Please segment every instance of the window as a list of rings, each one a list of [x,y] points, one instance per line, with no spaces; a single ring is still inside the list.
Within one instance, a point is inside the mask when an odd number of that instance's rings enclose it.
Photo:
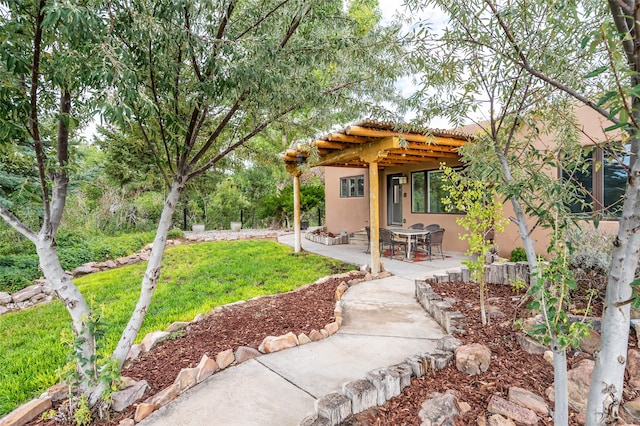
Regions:
[[[363,175],[359,176],[340,178],[340,197],[343,198],[360,197],[364,197],[364,176]]]
[[[571,181],[579,190],[580,194],[577,201],[573,202],[570,206],[572,213],[583,213],[600,212],[606,217],[619,217],[622,208],[623,196],[626,188],[627,178],[627,173],[624,165],[630,165],[629,153],[630,145],[625,145],[624,150],[616,153],[608,149],[598,148],[589,150],[585,152],[582,159],[584,163],[584,167],[577,167],[573,170],[562,169],[562,179]]]
[[[442,202],[442,198],[448,196],[443,187],[443,172],[440,170],[425,171],[413,172],[411,176],[412,209],[412,213],[445,213],[447,212]]]

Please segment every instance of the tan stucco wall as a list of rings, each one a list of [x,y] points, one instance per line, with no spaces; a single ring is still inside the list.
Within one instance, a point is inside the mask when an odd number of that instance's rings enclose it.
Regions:
[[[327,230],[336,234],[342,231],[351,232],[358,231],[369,224],[369,188],[368,169],[325,167],[326,222]],[[454,220],[460,215],[450,214],[420,213],[411,213],[411,186],[409,182],[403,186],[402,204],[404,227],[420,222],[426,225],[436,223],[445,228],[445,236],[443,244],[443,250],[462,252],[468,249],[467,243],[459,240],[458,236],[463,230]],[[379,182],[380,186],[380,227],[388,227],[386,183],[388,175],[402,173],[409,177],[412,171],[435,169],[439,168],[439,160],[412,166],[388,168],[381,170]],[[359,198],[340,198],[340,178],[345,177],[363,175],[365,176],[365,197]],[[450,161],[448,165],[459,165],[458,162]]]
[[[337,234],[343,231],[350,233],[361,229],[369,225],[369,186],[368,169],[356,168],[347,168],[325,167],[325,181],[326,221],[327,231]],[[364,187],[365,197],[344,198],[340,198],[340,180],[342,177],[363,176],[364,176],[365,188]]]
[[[326,223],[329,232],[338,233],[342,231],[353,232],[361,229],[369,224],[369,182],[367,169],[325,167]],[[402,206],[404,226],[409,226],[419,222],[425,224],[437,223],[445,228],[444,250],[463,252],[468,248],[467,242],[459,240],[459,234],[464,231],[455,221],[459,215],[451,214],[419,213],[411,213],[411,192],[410,177],[412,171],[439,169],[440,160],[380,170],[380,227],[387,227],[387,207],[386,180],[388,175],[401,173],[407,176],[409,181],[403,188]],[[575,109],[576,116],[579,120],[582,131],[580,143],[586,146],[605,139],[603,129],[610,125],[605,119],[590,108],[581,106]],[[365,197],[340,199],[340,177],[365,175]],[[504,232],[496,235],[496,242],[500,249],[501,256],[508,257],[513,249],[522,245],[517,226],[511,221]],[[533,232],[537,252],[544,255],[550,240],[550,230],[535,227],[535,220],[529,219],[529,229],[535,228]],[[553,135],[548,135],[542,132],[536,145],[540,150],[553,145]],[[617,232],[618,221],[601,221],[599,229],[612,233]],[[510,201],[504,204],[504,213],[506,218],[515,217]],[[478,126],[469,126],[459,129],[470,134],[478,130]],[[548,169],[543,172],[558,177],[558,170]],[[451,166],[460,165],[458,161],[450,160],[446,163]]]

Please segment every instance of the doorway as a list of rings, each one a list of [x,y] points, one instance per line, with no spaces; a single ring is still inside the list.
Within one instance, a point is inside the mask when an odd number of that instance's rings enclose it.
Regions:
[[[387,175],[387,226],[401,226],[403,222],[402,213],[402,201],[403,195],[402,190],[402,186],[400,182],[401,174]]]

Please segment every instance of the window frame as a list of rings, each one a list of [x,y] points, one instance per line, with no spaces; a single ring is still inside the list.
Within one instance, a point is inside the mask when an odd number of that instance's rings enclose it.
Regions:
[[[581,147],[584,150],[591,150],[587,153],[583,153],[584,158],[591,163],[589,167],[589,174],[579,172],[580,176],[577,180],[585,180],[585,176],[590,178],[590,192],[584,196],[588,198],[587,202],[592,206],[588,209],[582,209],[579,211],[575,211],[580,205],[579,200],[569,206],[573,214],[578,216],[583,215],[590,215],[596,213],[608,220],[618,220],[621,212],[621,204],[618,211],[612,207],[619,203],[623,196],[626,186],[626,178],[623,179],[625,182],[622,187],[611,187],[611,190],[619,190],[621,197],[607,205],[606,203],[608,191],[606,185],[605,178],[607,175],[607,170],[613,165],[618,164],[615,159],[611,150],[601,147],[590,145]],[[624,144],[624,150],[619,151],[623,160],[625,165],[629,166],[630,154],[630,144]],[[564,181],[572,171],[566,171],[560,162],[558,173],[558,178]]]
[[[460,212],[450,212],[445,209],[442,211],[432,211],[431,200],[431,181],[430,176],[437,173],[442,175],[443,171],[439,168],[435,169],[417,170],[411,172],[411,214],[460,214]],[[424,176],[423,181],[423,186],[422,190],[424,199],[423,202],[423,207],[424,211],[413,210],[416,203],[414,199],[415,195],[414,184],[414,175],[422,174]],[[462,165],[461,166],[453,167],[454,170],[459,171],[463,169]]]
[[[359,175],[343,177],[340,178],[340,198],[363,198],[365,195],[365,190],[364,173],[363,175]],[[346,185],[346,193],[342,190],[345,189],[345,183]],[[361,182],[361,185],[358,183]],[[350,190],[353,189],[353,192]]]

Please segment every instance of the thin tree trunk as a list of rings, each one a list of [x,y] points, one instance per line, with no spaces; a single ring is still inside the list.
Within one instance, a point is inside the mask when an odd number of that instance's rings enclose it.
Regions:
[[[527,260],[530,270],[530,275],[531,283],[534,283],[537,279],[539,274],[537,258],[534,245],[535,241],[531,238],[526,219],[526,215],[520,204],[519,200],[515,197],[511,197],[510,199],[516,218],[515,222],[526,254]],[[499,152],[496,152],[501,166],[505,181],[510,184],[513,183],[513,179],[510,167],[504,155]]]
[[[554,425],[559,426],[564,426],[568,425],[568,393],[567,388],[568,384],[567,379],[567,370],[566,351],[558,345],[556,336],[554,336],[551,349],[553,353],[554,379],[555,406],[554,409]]]
[[[487,319],[485,301],[486,284],[484,283],[484,279],[481,279],[479,285],[480,283],[480,305],[481,317],[482,325],[485,326],[487,325]]]
[[[174,178],[170,191],[166,198],[161,216],[159,221],[148,264],[141,285],[141,291],[140,296],[133,313],[125,329],[122,334],[117,346],[111,357],[117,361],[118,365],[122,366],[138,334],[151,302],[152,297],[155,291],[160,273],[161,263],[165,248],[168,233],[171,227],[173,215],[177,205],[180,196],[184,189],[185,179],[182,175]]]
[[[90,333],[86,323],[91,317],[91,311],[83,296],[71,279],[67,276],[62,267],[54,244],[48,235],[39,234],[35,245],[40,261],[40,266],[48,283],[65,306],[71,317],[74,334],[76,339],[82,339],[82,343],[78,347],[78,358],[76,362],[76,371],[81,380],[79,386],[79,392],[89,395],[94,390],[96,381],[96,366],[94,360],[96,351],[94,337]]]
[[[637,161],[639,139],[635,138],[632,143],[632,164],[624,201],[622,215],[619,222],[619,230],[615,240],[608,279],[602,319],[602,338],[601,349],[595,360],[595,365],[587,405],[587,425],[608,424],[615,421],[622,395],[627,354],[630,318],[630,303],[624,303],[632,297],[632,289],[629,284],[633,281],[638,264],[640,248],[640,219],[638,215],[640,211],[640,161]]]

